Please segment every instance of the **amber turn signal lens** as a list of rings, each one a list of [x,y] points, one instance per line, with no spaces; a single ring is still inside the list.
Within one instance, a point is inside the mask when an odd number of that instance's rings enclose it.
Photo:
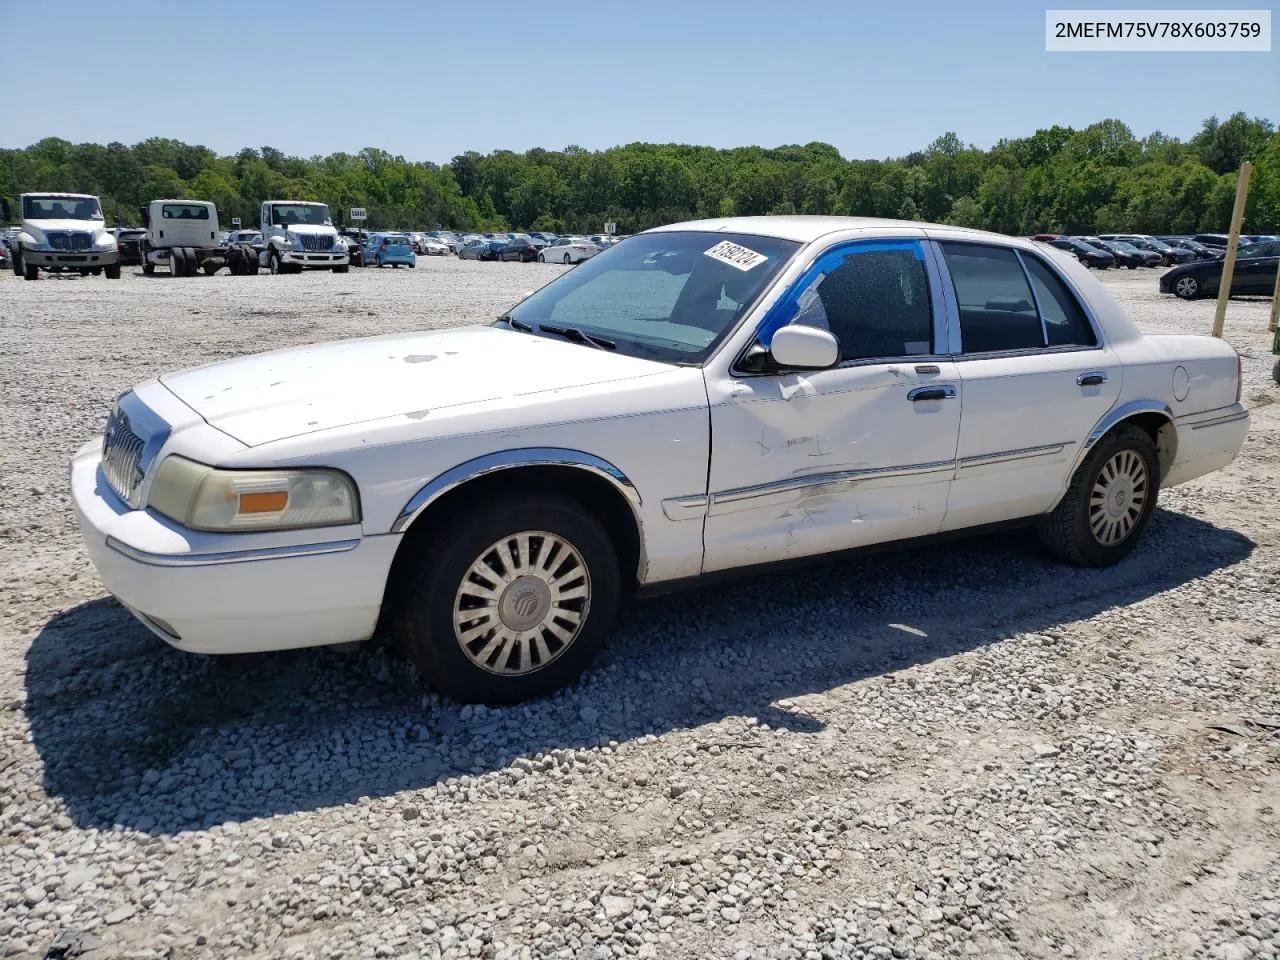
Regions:
[[[238,513],[243,514],[276,513],[284,510],[288,502],[289,495],[287,491],[273,491],[269,492],[245,492],[240,494]]]

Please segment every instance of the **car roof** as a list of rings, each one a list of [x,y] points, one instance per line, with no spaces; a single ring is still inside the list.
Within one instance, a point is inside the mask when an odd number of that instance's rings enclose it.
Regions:
[[[97,195],[72,193],[37,191],[27,191],[20,196],[31,196],[52,197],[82,199],[98,199]]]
[[[1008,242],[1011,238],[1005,235],[948,225],[883,218],[804,215],[778,215],[718,218],[684,222],[657,227],[645,232],[691,231],[730,232],[779,238],[807,243],[833,233],[862,229],[886,228],[941,229],[964,232]]]

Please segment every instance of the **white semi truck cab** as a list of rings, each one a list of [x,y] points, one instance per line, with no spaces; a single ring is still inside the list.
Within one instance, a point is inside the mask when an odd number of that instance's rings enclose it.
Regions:
[[[346,242],[338,235],[327,206],[321,203],[289,200],[264,201],[261,208],[262,258],[272,274],[295,273],[305,269],[330,269],[337,273],[346,273],[349,267],[350,256]]]
[[[161,199],[142,206],[140,212],[147,234],[139,247],[144,274],[152,276],[157,266],[167,267],[172,277],[192,276],[198,269],[211,276],[225,265],[233,275],[256,275],[258,268],[258,252],[246,244],[225,245],[221,243],[217,208],[212,202],[199,200]]]
[[[63,193],[28,193],[18,196],[21,230],[12,245],[12,269],[27,280],[38,279],[40,270],[51,272],[77,272],[83,275],[104,273],[108,279],[119,279],[120,271],[116,238],[107,231],[99,199],[91,195]],[[10,219],[7,202],[3,211],[5,220]]]

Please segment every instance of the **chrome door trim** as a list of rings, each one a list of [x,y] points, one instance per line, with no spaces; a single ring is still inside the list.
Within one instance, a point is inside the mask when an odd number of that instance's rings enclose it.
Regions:
[[[693,519],[704,516],[708,507],[708,497],[704,495],[692,495],[683,497],[670,498],[662,501],[663,511],[667,518],[674,521]]]
[[[1042,346],[1046,348],[1049,346],[1047,325],[1039,297],[1035,289],[1029,270],[1026,265],[1022,252],[1015,247],[1013,251],[1026,280],[1028,288],[1031,294],[1034,307],[1038,316],[1042,333]]]
[[[114,537],[108,536],[106,540],[107,547],[137,562],[151,566],[170,567],[204,566],[321,555],[345,552],[355,549],[361,543],[359,538],[308,544],[291,545],[222,552],[175,554],[159,554],[141,550],[124,543]]]
[[[534,447],[515,449],[490,453],[458,465],[440,474],[423,485],[403,507],[392,526],[391,533],[401,533],[433,502],[456,487],[472,479],[501,470],[531,466],[566,466],[584,470],[606,479],[630,504],[643,544],[643,529],[640,515],[641,497],[635,486],[621,470],[604,459],[585,452],[562,448]]]
[[[986,465],[1055,455],[1062,452],[1071,446],[1075,445],[1075,441],[1066,441],[1058,443],[998,452],[961,458],[957,463],[960,470]]]
[[[1076,379],[1077,385],[1085,387],[1084,380],[1088,378],[1101,377],[1100,383],[1095,385],[1105,384],[1109,378],[1106,371],[1098,370],[1082,372]]]
[[[733,488],[711,494],[708,515],[714,515],[719,505],[736,503],[776,494],[791,493],[809,488],[849,484],[872,479],[895,478],[953,471],[957,461],[947,460],[926,463],[876,468],[854,469],[799,476],[748,487]]]

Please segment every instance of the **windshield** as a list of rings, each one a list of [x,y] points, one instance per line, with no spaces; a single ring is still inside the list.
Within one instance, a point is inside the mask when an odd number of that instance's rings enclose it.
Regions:
[[[1108,242],[1113,249],[1118,249],[1124,252],[1129,253],[1137,252],[1137,248],[1130,244],[1124,241],[1113,240]]]
[[[749,309],[801,245],[779,238],[723,233],[679,231],[643,234],[593,257],[534,293],[509,312],[516,323],[574,328],[615,342],[619,353],[670,362],[702,363]]]
[[[332,225],[328,207],[323,204],[276,204],[271,207],[272,225]]]
[[[1167,252],[1173,249],[1171,245],[1163,241],[1152,238],[1146,238],[1144,242],[1148,247],[1161,252]]]
[[[98,199],[94,197],[76,197],[28,195],[23,198],[22,214],[24,219],[40,220],[46,219],[104,220]]]

